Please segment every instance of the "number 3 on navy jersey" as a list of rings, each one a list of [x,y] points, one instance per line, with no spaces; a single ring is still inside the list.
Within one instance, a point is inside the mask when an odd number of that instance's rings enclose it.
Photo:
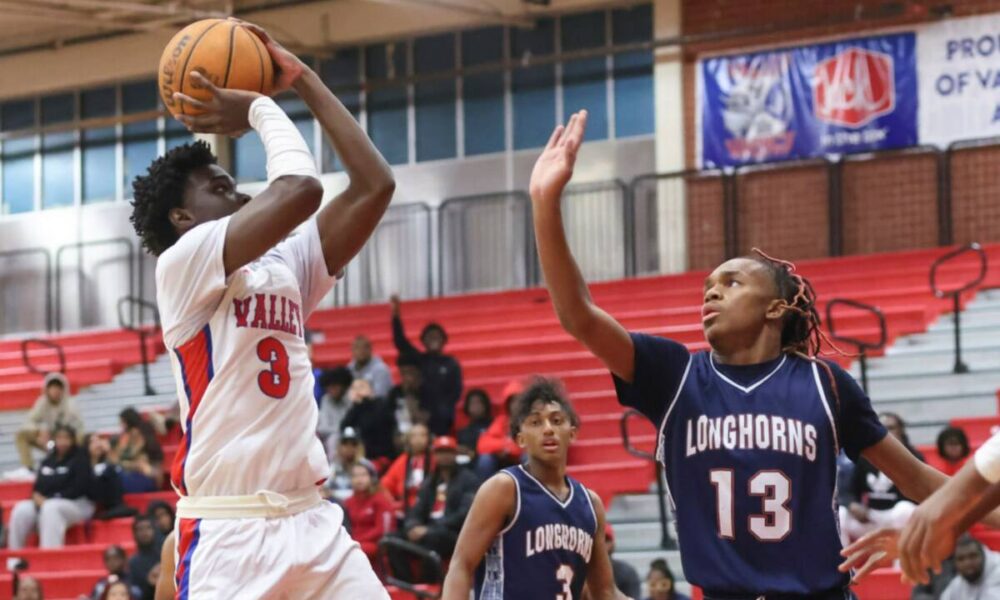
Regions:
[[[762,497],[763,514],[757,514],[749,516],[748,525],[749,531],[759,542],[777,542],[783,540],[792,529],[791,511],[786,507],[791,497],[791,481],[783,472],[776,470],[763,470],[751,477],[748,482],[749,495]],[[717,469],[710,471],[710,482],[716,487],[717,502],[718,534],[722,539],[735,539],[734,511],[734,471],[730,469]]]
[[[574,576],[574,571],[570,565],[563,564],[559,566],[556,572],[556,579],[562,584],[563,588],[562,592],[556,595],[556,600],[573,600],[572,587],[572,583]]]
[[[266,395],[276,399],[283,399],[287,394],[290,387],[289,360],[288,354],[283,344],[274,337],[267,337],[259,342],[257,346],[257,355],[260,360],[269,364],[270,369],[262,371],[258,374],[258,383],[261,390]]]

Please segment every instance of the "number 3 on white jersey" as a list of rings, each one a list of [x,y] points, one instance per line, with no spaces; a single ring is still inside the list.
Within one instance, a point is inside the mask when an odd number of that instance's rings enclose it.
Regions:
[[[559,566],[556,572],[556,579],[562,583],[563,588],[562,592],[556,595],[555,600],[574,600],[571,586],[574,576],[574,572],[571,566],[564,564]]]
[[[749,495],[762,497],[763,514],[749,516],[748,528],[757,540],[764,542],[775,542],[783,540],[792,529],[791,511],[786,507],[791,497],[791,481],[783,472],[776,470],[764,470],[755,474],[748,482]],[[710,471],[710,482],[716,487],[718,531],[720,537],[726,539],[735,539],[733,490],[734,486],[734,471],[730,469],[717,469]]]

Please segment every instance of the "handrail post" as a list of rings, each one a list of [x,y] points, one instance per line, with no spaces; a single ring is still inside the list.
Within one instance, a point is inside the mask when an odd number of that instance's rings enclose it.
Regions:
[[[386,575],[384,580],[387,584],[401,589],[419,598],[435,600],[441,597],[444,573],[443,560],[438,553],[398,537],[386,536],[378,542],[377,553],[378,563]],[[414,583],[399,579],[392,574],[388,559],[388,551],[390,547],[432,563],[436,568],[439,579],[431,584],[439,587],[437,592],[419,588]]]
[[[144,386],[144,392],[146,396],[156,395],[157,391],[152,387],[149,369],[149,361],[146,341],[149,333],[142,328],[141,323],[128,323],[122,310],[123,306],[133,307],[129,314],[142,314],[142,309],[146,308],[150,310],[154,318],[156,329],[160,328],[160,317],[157,307],[154,303],[132,296],[123,296],[117,303],[119,324],[122,328],[136,333],[139,340]]]
[[[867,395],[869,393],[868,380],[867,358],[869,350],[877,350],[883,348],[887,341],[887,327],[885,317],[879,308],[869,304],[844,298],[834,298],[827,303],[826,310],[826,321],[832,338],[837,341],[850,344],[858,348],[862,388]],[[838,334],[835,327],[833,308],[838,305],[842,305],[869,312],[876,317],[879,327],[879,336],[878,341],[874,343]]]
[[[673,541],[670,537],[667,525],[667,514],[665,502],[666,494],[666,487],[662,470],[654,454],[646,452],[634,447],[629,439],[628,422],[631,417],[642,415],[634,409],[628,409],[623,413],[619,423],[624,448],[630,454],[639,458],[652,462],[656,476],[657,500],[661,536],[660,543],[660,549],[669,549],[674,546]]]
[[[973,243],[947,253],[934,261],[930,269],[930,286],[935,297],[943,299],[947,296],[952,296],[954,316],[954,323],[955,360],[953,368],[953,372],[957,374],[969,373],[969,367],[962,361],[961,352],[961,327],[960,322],[961,294],[978,286],[985,278],[987,272],[988,258],[979,243]],[[937,273],[941,265],[965,253],[974,253],[979,260],[979,271],[975,279],[955,289],[947,290],[941,289],[937,283]]]
[[[32,372],[38,374],[45,374],[49,372],[38,368],[32,364],[28,355],[28,345],[35,344],[47,347],[55,350],[59,361],[59,372],[65,375],[66,371],[66,359],[64,351],[61,345],[55,341],[37,338],[29,338],[22,340],[21,345],[22,362],[27,369]]]

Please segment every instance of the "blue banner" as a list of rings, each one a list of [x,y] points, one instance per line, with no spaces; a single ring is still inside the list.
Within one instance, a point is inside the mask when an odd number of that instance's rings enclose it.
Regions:
[[[701,59],[699,67],[700,141],[702,168],[711,168],[905,147],[917,144],[917,82],[914,33],[908,33],[861,38],[750,54]]]

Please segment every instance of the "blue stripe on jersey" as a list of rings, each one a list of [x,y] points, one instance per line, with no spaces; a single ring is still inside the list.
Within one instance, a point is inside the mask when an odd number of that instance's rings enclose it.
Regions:
[[[514,479],[516,491],[515,513],[511,521],[497,536],[477,570],[475,590],[477,600],[524,600],[532,598],[580,598],[585,580],[597,526],[596,515],[587,489],[576,480],[566,477],[571,492],[565,501],[559,501],[545,486],[519,465],[500,471]]]

